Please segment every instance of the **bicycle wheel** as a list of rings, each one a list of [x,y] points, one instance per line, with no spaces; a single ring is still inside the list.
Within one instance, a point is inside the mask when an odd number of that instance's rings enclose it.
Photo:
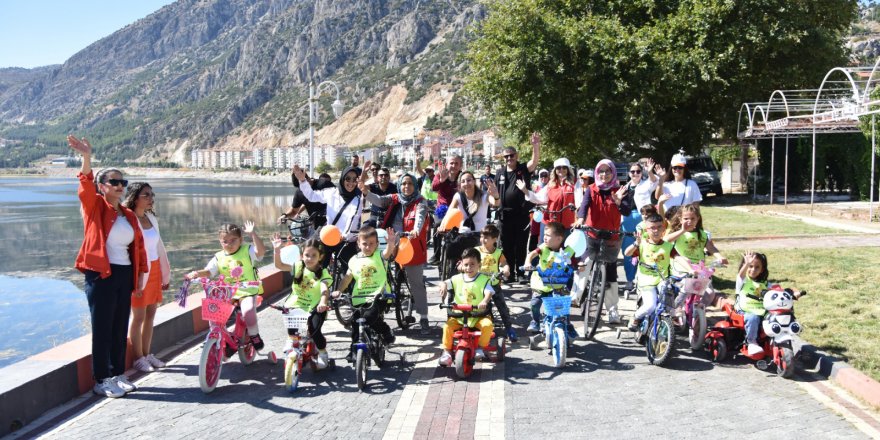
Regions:
[[[217,386],[222,368],[222,353],[219,339],[215,338],[210,338],[205,343],[202,353],[199,366],[199,381],[201,389],[205,393],[211,393]]]
[[[702,349],[704,344],[706,332],[706,318],[705,309],[702,307],[693,306],[692,315],[689,325],[689,339],[691,350],[696,351]]]
[[[779,362],[777,366],[777,375],[785,378],[789,378],[793,376],[795,372],[794,352],[790,346],[783,346],[779,348],[781,350]]]
[[[556,368],[561,368],[565,366],[567,351],[567,347],[565,330],[561,327],[555,327],[551,336],[553,339],[550,345],[551,345],[553,354],[554,366]]]
[[[662,365],[670,356],[673,350],[674,338],[674,329],[671,317],[667,316],[658,317],[652,318],[652,322],[648,330],[648,340],[646,346],[646,350],[649,362],[653,365]]]
[[[246,329],[239,343],[238,354],[241,364],[248,365],[252,364],[256,357],[257,351],[251,342],[247,331]]]
[[[408,280],[402,267],[396,278],[394,286],[395,300],[394,298],[395,312],[395,316],[398,324],[401,329],[407,329],[416,321],[413,316],[414,306],[414,300],[411,293]]]
[[[359,391],[363,391],[365,389],[366,383],[367,368],[368,356],[366,355],[364,350],[357,350],[356,357],[355,369],[357,384]]]
[[[600,321],[604,301],[605,289],[606,269],[604,264],[596,260],[593,263],[586,296],[581,302],[581,314],[583,318],[583,333],[585,339],[590,339],[594,336]]]
[[[472,366],[470,360],[466,354],[466,350],[461,349],[456,351],[454,364],[455,366],[455,371],[457,376],[462,379],[466,379],[471,374],[472,370]]]
[[[285,361],[284,374],[285,382],[285,386],[289,392],[294,392],[297,388],[301,371],[300,367],[301,363],[296,352],[292,350]]]
[[[346,329],[350,329],[353,315],[353,308],[350,296],[343,295],[337,300],[333,302],[334,313],[337,319]],[[341,274],[334,274],[333,290],[337,290],[338,285],[343,277]],[[339,267],[337,263],[337,271],[338,272]],[[348,290],[350,291],[350,285]]]

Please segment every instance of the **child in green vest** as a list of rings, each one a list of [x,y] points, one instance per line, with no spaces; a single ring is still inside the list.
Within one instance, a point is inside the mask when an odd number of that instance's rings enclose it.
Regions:
[[[501,249],[496,246],[500,235],[500,230],[493,224],[488,224],[482,229],[480,239],[481,245],[475,248],[480,252],[481,260],[480,272],[490,276],[501,274],[506,278],[510,276],[510,269],[504,256]],[[507,338],[516,343],[518,339],[510,321],[509,310],[502,292],[500,281],[496,278],[491,284],[494,290],[493,303],[498,307],[498,311],[503,324],[507,332]]]
[[[202,277],[213,278],[223,274],[227,282],[260,281],[256,264],[265,255],[265,247],[263,242],[255,232],[255,224],[251,221],[245,221],[244,232],[250,235],[254,245],[243,245],[242,229],[238,225],[232,224],[223,224],[219,231],[219,240],[222,250],[216,253],[203,270],[190,272],[186,275],[187,279]],[[256,297],[264,292],[261,284],[260,287],[242,287],[237,290],[234,299],[238,300],[242,315],[245,322],[254,347],[259,351],[264,347],[264,343],[259,334],[259,330],[256,309]],[[232,270],[237,267],[242,267],[241,275],[237,278],[232,278]]]
[[[341,291],[345,290],[353,280],[355,284],[352,291],[352,303],[354,311],[351,326],[351,339],[353,344],[357,342],[359,337],[359,325],[356,320],[362,317],[366,320],[366,324],[379,333],[386,344],[392,344],[395,338],[391,329],[384,320],[383,315],[387,302],[378,298],[390,289],[387,282],[387,261],[392,258],[393,253],[397,246],[398,240],[396,235],[392,228],[387,228],[387,246],[382,254],[376,252],[378,247],[378,235],[375,228],[367,226],[359,229],[357,241],[360,252],[350,259],[347,273],[340,282],[338,291],[333,292],[333,297],[338,297]],[[351,349],[346,357],[349,362],[353,362],[353,353]]]
[[[763,305],[763,294],[767,291],[768,285],[767,279],[769,275],[766,255],[749,251],[743,257],[736,281],[736,291],[737,295],[735,306],[736,311],[743,314],[748,352],[750,356],[762,353],[763,349],[757,342],[758,335],[762,322],[763,317],[766,312]]]
[[[310,239],[301,245],[301,260],[289,265],[282,262],[280,252],[285,243],[278,232],[274,234],[272,241],[274,252],[274,264],[277,269],[292,273],[293,279],[291,287],[291,292],[284,301],[284,307],[290,309],[299,309],[310,314],[307,322],[308,332],[314,342],[319,354],[316,363],[319,370],[327,367],[329,360],[326,348],[327,342],[321,330],[329,308],[328,300],[330,287],[332,279],[327,268],[322,266],[323,257],[326,251],[320,242],[315,239]],[[293,339],[289,337],[282,353],[288,353],[293,347]],[[288,328],[288,336],[294,336],[294,330]]]
[[[694,204],[688,204],[681,207],[673,218],[664,237],[664,241],[673,242],[675,250],[692,264],[698,264],[705,261],[707,253],[713,255],[717,261],[723,264],[728,264],[728,261],[715,246],[708,233],[703,228],[703,224],[699,206]],[[690,266],[682,268],[675,263],[672,268],[673,274],[679,275],[690,272]]]
[[[530,301],[532,320],[527,330],[532,333],[540,332],[541,315],[540,311],[543,303],[543,297],[552,295],[553,291],[564,292],[572,278],[574,271],[571,265],[571,260],[575,255],[575,251],[569,246],[563,247],[566,229],[560,222],[552,222],[545,225],[543,243],[526,255],[525,262],[531,262],[534,258],[538,258],[538,266],[531,276],[530,285],[532,292],[532,297]],[[568,331],[571,338],[575,339],[579,336],[571,323],[568,324]]]
[[[441,302],[445,302],[449,291],[452,290],[452,301],[459,305],[469,304],[475,306],[480,311],[485,311],[494,293],[488,276],[480,272],[481,261],[480,252],[475,248],[466,248],[462,254],[460,264],[461,273],[454,276],[440,285]],[[485,350],[489,345],[494,328],[491,316],[471,317],[467,325],[480,331],[477,349],[475,353],[475,360],[485,360]],[[443,330],[443,352],[439,360],[440,365],[449,366],[452,362],[452,349],[454,333],[464,326],[463,318],[449,316]]]

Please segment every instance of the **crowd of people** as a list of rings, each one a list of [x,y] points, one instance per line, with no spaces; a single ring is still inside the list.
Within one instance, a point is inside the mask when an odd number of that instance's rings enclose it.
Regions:
[[[536,133],[531,138],[531,157],[524,164],[515,148],[503,148],[503,166],[494,171],[488,164],[478,178],[473,171],[462,169],[462,157],[452,155],[436,170],[420,166],[393,179],[390,169],[367,160],[362,169],[357,154],[335,184],[327,173],[314,178],[295,165],[292,172],[293,202],[280,218],[307,217],[314,236],[301,243],[300,261],[290,264],[279,261],[279,252],[286,242],[278,233],[272,239],[275,267],[291,272],[294,280],[285,305],[310,313],[309,328],[320,352],[319,367],[327,366],[326,340],[321,331],[332,297],[352,284],[352,301],[356,315],[361,317],[391,344],[396,337],[382,317],[384,301],[376,301],[376,295],[390,290],[385,273],[402,237],[408,239],[414,255],[401,266],[409,280],[420,333],[430,334],[424,267],[440,264],[441,248],[456,262],[454,274],[439,283],[443,299],[469,303],[482,311],[491,303],[497,307],[508,338],[516,339],[501,284],[526,284],[532,291],[529,332],[539,331],[541,301],[551,290],[572,287],[547,284],[534,273],[527,279],[524,267],[546,268],[558,260],[577,268],[579,262],[597,258],[607,266],[605,303],[609,324],[619,324],[617,262],[621,252],[669,273],[706,259],[707,255],[727,263],[705,231],[700,213],[700,191],[690,178],[685,157],[675,154],[668,170],[648,157],[629,164],[627,183],[618,182],[616,163],[605,158],[590,169],[576,169],[566,157],[554,160],[552,170],[537,170],[542,140]],[[127,335],[131,338],[135,369],[148,372],[165,365],[150,352],[155,311],[170,283],[170,267],[154,210],[154,191],[147,182],[128,183],[118,169],[106,168],[96,173],[91,169],[91,147],[87,140],[69,136],[69,146],[83,155],[79,192],[86,234],[75,265],[84,273],[92,327],[94,393],[117,398],[137,388],[124,376]],[[250,220],[243,225],[223,224],[218,234],[220,249],[204,268],[187,273],[186,278],[228,276],[234,267],[244,268],[242,279],[257,280],[256,268],[266,249]],[[764,286],[767,258],[751,253],[745,257],[737,288],[744,292],[740,310],[746,314],[749,342],[753,345],[760,305],[752,300]],[[635,327],[653,309],[658,277],[629,258],[624,258],[625,290],[641,293],[643,301],[629,324]],[[236,294],[254,348],[263,349],[254,299],[263,289],[247,287]],[[463,216],[454,240],[430,232],[452,210]],[[576,227],[587,227],[586,251],[578,256],[563,242]],[[440,363],[450,363],[451,332],[465,323],[451,317],[444,328]],[[340,243],[328,246],[321,242],[319,230],[332,225],[341,233]],[[339,264],[341,282],[334,286],[327,263],[332,254]],[[489,334],[494,326],[491,320],[477,319],[470,323]],[[386,231],[387,248],[378,251],[379,231]],[[482,357],[488,340],[482,337],[477,357]]]

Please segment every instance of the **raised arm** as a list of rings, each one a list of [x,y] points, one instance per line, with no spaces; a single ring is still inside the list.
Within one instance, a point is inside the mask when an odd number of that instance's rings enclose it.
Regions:
[[[273,259],[274,267],[278,269],[286,272],[290,272],[292,270],[292,266],[282,262],[280,256],[280,252],[284,245],[284,240],[281,239],[280,233],[276,232],[273,236],[271,241],[273,246]]]
[[[243,231],[244,232],[250,235],[253,242],[255,246],[255,253],[258,260],[262,258],[265,254],[266,249],[264,243],[256,233],[255,230],[255,225],[253,221],[247,220]]]
[[[530,173],[534,172],[538,164],[540,155],[541,139],[540,135],[536,132],[531,135],[532,153],[531,158],[527,164],[527,168]]]

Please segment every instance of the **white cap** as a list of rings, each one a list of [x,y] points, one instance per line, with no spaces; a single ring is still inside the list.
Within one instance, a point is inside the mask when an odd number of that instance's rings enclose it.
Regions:
[[[548,170],[544,169],[540,169],[538,173],[539,176],[544,175],[550,176]]]
[[[687,162],[684,156],[680,154],[675,154],[672,158],[671,162],[671,166],[686,166]]]
[[[566,158],[559,158],[554,161],[553,166],[555,168],[562,166],[564,166],[568,168],[571,168],[570,161]]]

